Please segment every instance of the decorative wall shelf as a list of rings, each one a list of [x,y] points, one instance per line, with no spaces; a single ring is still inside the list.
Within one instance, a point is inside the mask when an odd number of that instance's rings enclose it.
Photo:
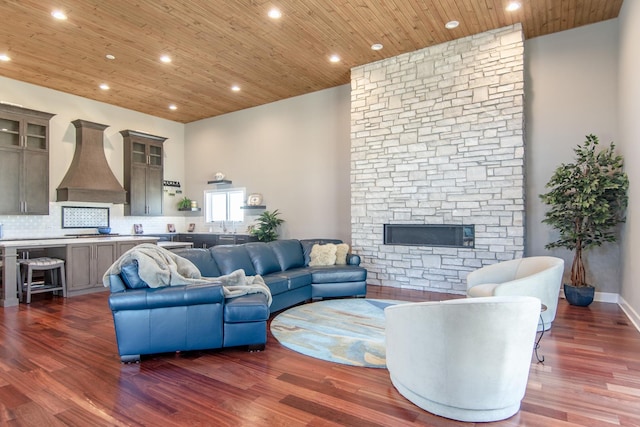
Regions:
[[[210,180],[212,181],[208,181],[207,184],[215,184],[219,185],[226,184],[232,184],[232,181],[230,180]]]
[[[239,207],[242,209],[266,209],[266,205],[257,205],[253,206],[249,205]]]
[[[189,207],[191,208],[179,208],[178,211],[189,212],[197,212],[201,211],[201,207],[193,208]]]

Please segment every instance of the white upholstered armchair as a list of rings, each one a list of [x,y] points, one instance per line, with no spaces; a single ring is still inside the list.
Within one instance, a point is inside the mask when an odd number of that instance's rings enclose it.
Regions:
[[[545,330],[549,330],[555,318],[564,269],[564,260],[559,258],[547,256],[535,256],[502,262],[481,268],[468,274],[467,279],[467,297],[503,296],[508,295],[520,295],[537,297],[547,307],[541,314],[542,321],[538,329],[542,331],[542,322]]]
[[[534,297],[489,297],[432,302],[399,304],[385,308],[386,326],[386,361],[392,383],[401,394],[414,404],[434,414],[461,421],[476,422],[494,421],[507,418],[518,412],[526,390],[541,302]]]

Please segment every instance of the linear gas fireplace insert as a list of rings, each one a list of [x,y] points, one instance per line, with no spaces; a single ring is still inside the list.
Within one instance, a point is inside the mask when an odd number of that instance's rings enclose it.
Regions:
[[[428,246],[449,247],[473,248],[475,235],[474,225],[445,225],[439,224],[435,225],[423,224],[384,224],[384,245],[391,245]]]

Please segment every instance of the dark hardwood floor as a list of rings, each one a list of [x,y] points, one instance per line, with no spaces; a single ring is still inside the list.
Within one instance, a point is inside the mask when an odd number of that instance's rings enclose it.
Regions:
[[[388,426],[411,425],[442,426],[472,425],[441,418],[419,409],[399,395],[391,384],[386,370],[345,366],[309,358],[282,347],[270,334],[265,351],[252,353],[239,349],[156,355],[144,358],[141,364],[121,364],[118,358],[111,315],[107,305],[107,292],[65,299],[49,295],[36,295],[31,305],[0,309],[0,425],[41,426],[187,425],[200,426]],[[540,354],[546,358],[543,366],[533,356],[527,392],[520,412],[508,420],[485,425],[510,426],[640,426],[640,335],[616,304],[594,303],[588,308],[571,307],[561,299],[554,327],[542,339]],[[452,298],[447,295],[370,286],[369,297],[419,301]]]

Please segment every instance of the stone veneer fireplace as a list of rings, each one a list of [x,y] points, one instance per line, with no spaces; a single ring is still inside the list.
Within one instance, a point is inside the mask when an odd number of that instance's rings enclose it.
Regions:
[[[523,113],[524,76],[523,63],[523,37],[521,25],[512,26],[452,41],[352,69],[351,116],[351,209],[352,245],[369,271],[368,284],[446,292],[461,293],[466,290],[465,278],[468,272],[487,264],[523,256],[524,246],[524,164]],[[397,225],[425,224],[474,225],[474,247],[458,247],[384,244],[384,224]]]

